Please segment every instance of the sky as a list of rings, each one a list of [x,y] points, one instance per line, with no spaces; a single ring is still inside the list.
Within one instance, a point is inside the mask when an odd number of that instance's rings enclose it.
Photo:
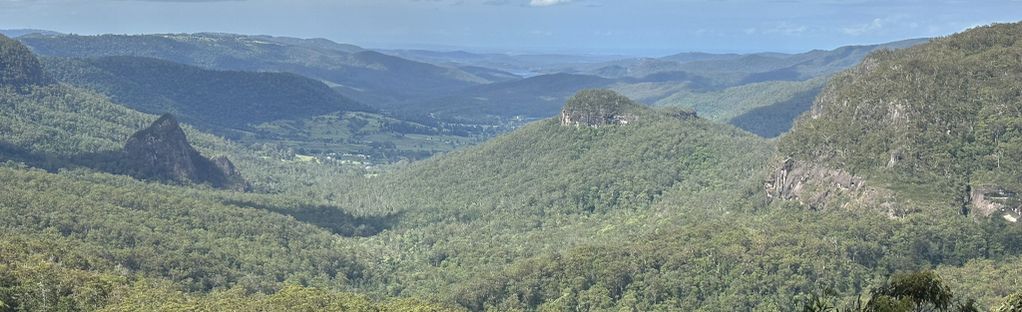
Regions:
[[[320,38],[371,48],[453,50],[512,53],[555,53],[654,56],[685,52],[802,52],[814,49],[830,49],[846,45],[881,43],[905,39],[942,36],[994,22],[1013,22],[1022,20],[1022,0],[289,0],[281,1],[259,0],[0,0],[0,29],[33,28],[80,34],[114,33],[119,34],[217,32]]]

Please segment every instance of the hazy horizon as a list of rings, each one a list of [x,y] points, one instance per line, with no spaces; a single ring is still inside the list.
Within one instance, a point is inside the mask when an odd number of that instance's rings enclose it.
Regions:
[[[977,25],[1022,20],[1022,0],[965,1],[953,0],[931,1],[907,0],[884,1],[870,0],[837,1],[776,0],[766,1],[738,0],[663,0],[633,1],[583,0],[402,0],[380,1],[358,0],[337,1],[303,0],[287,1],[245,0],[0,0],[0,29],[32,28],[79,34],[126,33],[176,33],[219,32],[327,39],[377,49],[463,50],[477,52],[658,56],[682,52],[743,53],[758,52],[795,52],[948,35]]]

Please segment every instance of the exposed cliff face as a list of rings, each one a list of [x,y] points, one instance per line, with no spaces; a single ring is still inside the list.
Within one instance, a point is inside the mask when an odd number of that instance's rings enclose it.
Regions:
[[[582,90],[567,101],[561,112],[560,121],[563,126],[579,126],[598,127],[608,125],[625,125],[639,120],[636,110],[637,104],[627,98],[609,90]]]
[[[199,183],[208,184],[218,188],[232,189],[242,191],[248,187],[232,163],[226,157],[221,156],[211,160],[204,157],[189,144],[185,134],[174,117],[169,114],[165,114],[148,127],[132,135],[127,142],[123,150],[128,167],[127,171],[132,175],[141,179],[149,179],[182,183]]]
[[[889,191],[879,188],[867,186],[865,179],[842,170],[829,168],[814,164],[797,161],[791,158],[786,158],[773,171],[764,185],[768,197],[785,200],[792,200],[815,210],[838,208],[868,207],[872,209],[878,209],[892,217],[904,215],[909,212],[898,210],[893,204],[893,199]]]
[[[975,187],[970,190],[970,203],[974,213],[979,215],[988,217],[994,215],[999,215],[1004,219],[1008,221],[1017,223],[1022,216],[1022,198],[1016,193],[999,186],[984,185]]]
[[[788,170],[778,170],[768,182],[767,192],[776,198],[797,199],[813,207],[858,203],[870,209],[886,202],[903,210],[959,212],[1016,220],[1015,193],[1022,194],[1022,155],[1019,151],[1022,139],[1022,103],[1018,87],[1022,59],[1011,53],[1022,48],[1022,22],[979,27],[908,49],[874,52],[859,65],[833,77],[814,103],[811,111],[803,115],[788,134],[778,140],[778,152],[791,160],[778,159],[774,166]],[[850,187],[846,173],[858,174],[869,186]]]

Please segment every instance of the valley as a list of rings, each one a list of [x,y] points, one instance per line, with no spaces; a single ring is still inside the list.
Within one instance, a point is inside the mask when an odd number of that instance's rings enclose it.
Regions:
[[[998,311],[1022,311],[1022,159],[1019,152],[1022,140],[1022,23],[995,23],[939,37],[793,53],[677,53],[659,57],[375,49],[323,39],[220,33],[81,35],[26,29],[0,31],[0,196],[0,311]]]

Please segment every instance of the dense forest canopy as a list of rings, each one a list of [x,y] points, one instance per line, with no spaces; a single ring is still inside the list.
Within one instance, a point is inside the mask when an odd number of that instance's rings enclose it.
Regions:
[[[21,43],[0,36],[0,123],[0,263],[0,311],[228,311],[233,310],[464,311],[1018,311],[1022,295],[1022,226],[1011,219],[1019,210],[1018,121],[1021,23],[982,27],[903,50],[873,52],[863,63],[828,80],[803,80],[720,89],[714,94],[679,94],[678,100],[780,92],[776,98],[744,102],[705,117],[689,109],[650,107],[611,90],[575,90],[558,104],[561,116],[541,119],[473,146],[461,148],[420,161],[371,166],[363,154],[335,158],[303,156],[290,147],[330,149],[326,141],[368,128],[389,128],[392,142],[421,145],[452,129],[440,124],[417,123],[361,109],[315,80],[289,74],[213,70],[140,57],[89,58],[126,51],[137,54],[176,53],[177,63],[228,66],[230,59],[208,59],[210,46],[190,40],[211,37],[249,64],[261,65],[305,55],[358,56],[382,65],[391,57],[347,45],[267,37],[201,36],[98,36],[28,35],[25,40],[38,51],[74,57],[45,59],[43,66]],[[139,180],[123,174],[118,157],[134,132],[168,120],[146,112],[166,102],[212,124],[231,123],[278,135],[271,141],[239,143],[187,124],[171,127],[176,138],[203,155],[227,156],[250,185],[247,189],[220,189],[186,181]],[[826,85],[809,112],[777,140],[768,140],[727,123],[750,125],[793,117],[822,83]],[[805,57],[785,64],[810,72],[834,70],[847,58],[813,68],[818,55],[700,58],[685,63],[693,69],[715,61],[739,64],[765,58]],[[243,102],[263,103],[269,118],[261,123],[207,116]],[[415,62],[399,72],[432,72],[442,67]],[[243,48],[258,41],[288,46],[284,50]],[[825,52],[853,59],[869,48]],[[763,133],[780,134],[784,127],[761,127]],[[303,107],[313,112],[287,111],[276,105]],[[135,141],[159,141],[163,137],[136,135]],[[240,94],[217,94],[229,85]],[[426,134],[414,144],[401,138]]]
[[[879,184],[889,183],[902,186],[895,193],[906,198],[935,195],[945,201],[978,209],[977,192],[1014,194],[1022,190],[1018,138],[1019,107],[1022,103],[1022,87],[1017,83],[1022,74],[1022,59],[1016,57],[1022,45],[1020,24],[998,24],[978,28],[908,49],[875,53],[855,68],[833,78],[809,113],[801,118],[791,133],[780,140],[780,152],[797,160],[829,166],[874,179]]]
[[[48,80],[44,74],[39,61],[33,53],[23,45],[14,40],[0,34],[0,85],[5,86],[10,86],[16,88],[22,88],[26,86],[44,83]]]

